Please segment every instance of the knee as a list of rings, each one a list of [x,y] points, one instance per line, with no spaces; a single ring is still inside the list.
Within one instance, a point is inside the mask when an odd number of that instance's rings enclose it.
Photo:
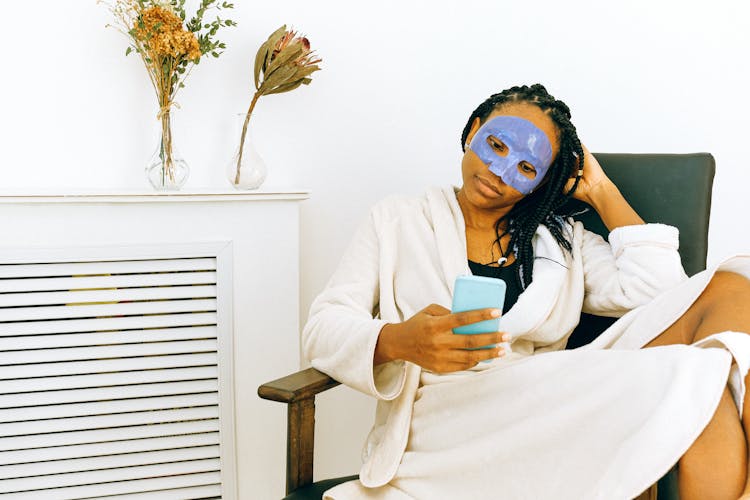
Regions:
[[[713,276],[703,292],[694,305],[704,316],[716,307],[722,307],[730,304],[750,301],[750,280],[744,276],[734,272],[722,271],[718,271]]]
[[[740,274],[729,271],[717,271],[711,279],[705,291],[706,293],[725,296],[750,296],[750,279]]]

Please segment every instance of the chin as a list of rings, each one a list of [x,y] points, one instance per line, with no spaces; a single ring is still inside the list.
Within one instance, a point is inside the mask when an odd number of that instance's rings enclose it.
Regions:
[[[489,209],[500,208],[506,205],[503,197],[499,195],[495,197],[488,197],[474,189],[466,189],[466,198],[472,205],[478,208]]]

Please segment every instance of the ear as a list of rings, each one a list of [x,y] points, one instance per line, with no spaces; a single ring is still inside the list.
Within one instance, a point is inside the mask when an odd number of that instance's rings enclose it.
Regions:
[[[475,117],[474,121],[473,121],[470,129],[466,139],[466,144],[470,144],[471,143],[474,136],[479,129],[481,125],[481,121],[479,117]]]

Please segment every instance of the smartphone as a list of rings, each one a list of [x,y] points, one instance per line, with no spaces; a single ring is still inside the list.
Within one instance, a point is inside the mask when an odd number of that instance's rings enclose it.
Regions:
[[[454,288],[454,292],[451,311],[453,313],[486,308],[496,308],[502,311],[504,303],[506,288],[506,284],[503,279],[469,275],[456,277]],[[453,333],[458,334],[468,334],[489,333],[498,331],[500,318],[495,318],[454,328]]]

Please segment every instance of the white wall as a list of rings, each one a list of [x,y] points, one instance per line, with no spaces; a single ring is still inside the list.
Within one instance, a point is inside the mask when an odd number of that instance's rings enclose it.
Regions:
[[[255,51],[271,31],[285,22],[305,32],[325,62],[311,85],[288,94],[262,98],[252,119],[259,150],[272,170],[266,186],[309,187],[313,197],[302,206],[302,313],[330,275],[355,226],[372,202],[392,192],[419,193],[425,185],[459,181],[459,135],[471,110],[490,94],[517,83],[544,83],[552,94],[568,103],[581,138],[593,152],[712,152],[717,161],[708,262],[714,262],[731,253],[750,250],[747,143],[750,87],[748,4],[741,0],[640,0],[628,2],[566,1],[384,1],[374,2],[326,1],[252,2],[237,0],[232,16],[241,26],[224,33],[229,49],[220,59],[199,64],[177,99],[183,108],[175,113],[178,146],[193,169],[186,189],[224,184],[224,168],[235,145],[234,114],[245,110],[251,96],[251,67]],[[155,145],[155,100],[138,58],[124,57],[125,41],[116,31],[103,28],[110,15],[92,0],[40,1],[6,3],[0,40],[4,55],[0,85],[0,176],[4,187],[145,188],[143,168]],[[360,444],[371,421],[371,402],[341,387],[320,398],[318,473],[322,476],[355,472]]]

